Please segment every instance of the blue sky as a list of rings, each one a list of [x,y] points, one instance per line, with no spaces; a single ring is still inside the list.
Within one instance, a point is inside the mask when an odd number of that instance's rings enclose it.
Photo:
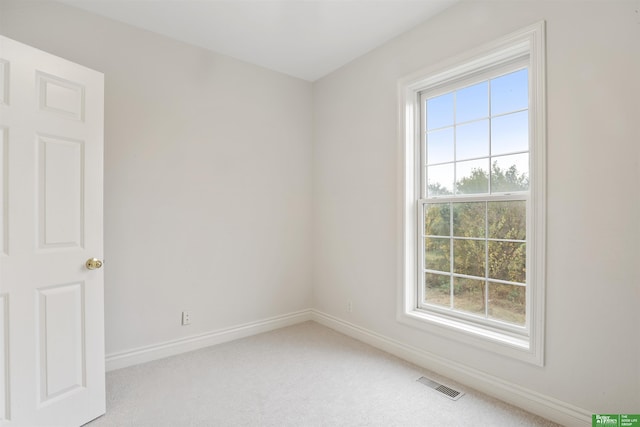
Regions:
[[[437,182],[451,191],[453,184],[455,167],[457,179],[469,175],[474,168],[489,170],[489,154],[491,150],[492,162],[497,161],[500,167],[505,169],[515,165],[519,171],[528,173],[528,154],[504,155],[528,150],[528,111],[519,111],[528,108],[528,70],[524,69],[432,98],[427,100],[426,119],[427,141],[427,164],[431,165],[427,169],[430,184]]]

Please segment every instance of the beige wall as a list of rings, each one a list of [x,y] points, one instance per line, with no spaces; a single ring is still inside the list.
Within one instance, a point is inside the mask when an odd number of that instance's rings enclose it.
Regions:
[[[311,181],[311,84],[52,2],[16,2],[1,0],[0,33],[17,40],[105,73],[105,281],[107,354],[286,314],[311,307],[310,233]],[[190,309],[193,325],[180,327],[181,310]]]
[[[314,86],[314,298],[318,309],[385,336],[422,349],[509,382],[593,412],[637,412],[640,404],[640,351],[639,326],[640,277],[638,273],[640,227],[639,157],[640,137],[640,26],[635,2],[488,2],[462,3],[317,82]],[[548,102],[548,210],[546,366],[539,368],[399,324],[395,319],[398,284],[397,256],[401,237],[398,231],[398,143],[397,80],[405,76],[540,20],[547,20]],[[347,300],[353,300],[353,313],[347,313]]]

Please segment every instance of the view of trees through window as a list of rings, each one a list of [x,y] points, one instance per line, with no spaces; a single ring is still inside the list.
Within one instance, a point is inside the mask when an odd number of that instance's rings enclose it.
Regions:
[[[521,326],[526,325],[526,237],[527,199],[529,187],[528,116],[528,91],[527,68],[433,97],[425,97],[425,172],[422,203],[424,219],[423,233],[422,300],[426,307],[437,307]]]
[[[426,303],[520,325],[525,324],[526,280],[526,201],[521,200],[501,201],[426,203],[424,212],[424,241],[425,253],[424,294]],[[493,165],[492,175],[525,191],[529,182],[524,174],[519,174],[515,168],[504,171]],[[457,186],[474,186],[475,182],[489,179],[484,173],[475,171],[471,177],[463,179]]]

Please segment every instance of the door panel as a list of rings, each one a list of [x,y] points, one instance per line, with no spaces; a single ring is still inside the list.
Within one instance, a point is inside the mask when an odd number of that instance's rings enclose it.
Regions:
[[[82,120],[84,116],[84,88],[82,85],[40,72],[37,72],[37,78],[39,91],[39,104],[41,110],[78,120]]]
[[[105,412],[104,331],[104,306],[103,270],[88,270],[85,265],[87,258],[103,258],[103,220],[102,216],[103,178],[103,75],[94,71],[0,36],[0,124],[1,146],[0,196],[2,217],[0,268],[0,332],[0,373],[0,413],[6,426],[80,426]]]
[[[39,180],[38,187],[39,199],[39,248],[81,248],[83,244],[84,225],[83,210],[84,202],[83,198],[84,142],[71,140],[58,137],[52,137],[39,135]]]
[[[8,98],[9,76],[9,62],[0,58],[0,104],[8,105]]]
[[[51,400],[72,392],[79,391],[86,386],[84,354],[85,350],[83,329],[84,323],[84,284],[80,283],[57,286],[38,290],[38,310],[39,320],[38,325],[40,364],[40,403],[44,404]]]
[[[6,138],[7,133],[5,128],[0,127],[0,257],[7,255],[7,233],[8,229],[7,202],[6,198],[8,181],[7,182],[8,170],[8,158]]]
[[[5,420],[9,418],[9,408],[8,404],[9,400],[9,386],[10,384],[8,380],[8,359],[9,361],[8,352],[8,340],[9,318],[8,307],[9,307],[7,294],[2,294],[0,297],[0,421]]]

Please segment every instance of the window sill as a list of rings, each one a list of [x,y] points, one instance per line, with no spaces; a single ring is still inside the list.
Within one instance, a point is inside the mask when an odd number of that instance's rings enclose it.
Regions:
[[[494,330],[457,319],[437,315],[421,310],[406,310],[398,315],[398,321],[409,326],[478,348],[539,366],[543,365],[541,355],[534,350],[528,337],[518,337],[505,332]]]

